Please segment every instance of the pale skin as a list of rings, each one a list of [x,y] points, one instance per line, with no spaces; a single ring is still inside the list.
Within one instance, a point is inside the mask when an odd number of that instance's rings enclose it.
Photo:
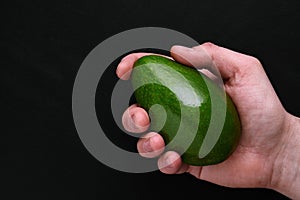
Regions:
[[[290,114],[284,109],[269,80],[260,62],[254,57],[236,52],[210,43],[204,43],[204,44],[191,48],[179,46],[174,46],[170,49],[172,58],[181,63],[188,65],[191,63],[200,67],[204,65],[203,52],[208,55],[220,72],[224,83],[226,92],[230,95],[237,108],[240,118],[242,126],[242,135],[238,147],[227,160],[219,164],[207,166],[193,166],[182,163],[180,155],[173,151],[164,152],[164,148],[165,144],[163,138],[157,133],[151,132],[142,137],[137,144],[137,149],[142,156],[151,158],[159,156],[158,163],[158,167],[163,173],[170,174],[175,174],[188,172],[197,178],[211,182],[220,185],[229,187],[260,188],[267,188],[275,190],[293,199],[300,199],[300,119]],[[139,133],[146,131],[149,127],[150,123],[149,117],[146,111],[135,104],[131,106],[124,112],[123,119],[123,124],[125,129],[132,132]],[[119,64],[116,73],[119,78],[126,79],[130,79],[130,72],[136,59],[148,54],[144,53],[136,53],[126,56]]]

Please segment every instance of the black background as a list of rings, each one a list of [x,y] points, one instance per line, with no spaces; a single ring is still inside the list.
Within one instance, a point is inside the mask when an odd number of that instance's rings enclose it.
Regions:
[[[0,62],[1,114],[5,120],[1,120],[2,132],[1,146],[5,148],[1,157],[1,179],[2,184],[0,195],[6,195],[6,199],[14,199],[18,197],[37,199],[98,199],[109,198],[152,199],[163,197],[175,199],[184,198],[216,198],[220,196],[224,198],[240,198],[247,197],[258,198],[262,196],[266,199],[284,199],[283,195],[267,189],[235,189],[222,187],[196,179],[188,174],[171,176],[156,172],[141,174],[130,174],[117,171],[103,165],[89,154],[80,141],[73,122],[71,105],[72,101],[72,89],[76,74],[83,60],[93,48],[107,38],[122,31],[133,28],[149,26],[155,26],[173,29],[188,35],[200,43],[210,41],[237,51],[253,55],[260,59],[277,93],[286,109],[294,115],[300,115],[299,92],[300,75],[299,56],[300,35],[297,29],[300,20],[299,1],[283,1],[279,0],[267,1],[223,1],[210,0],[194,2],[170,1],[81,1],[65,0],[61,1],[13,1],[9,4],[1,5],[1,21],[0,43],[2,52]],[[114,68],[109,68],[105,79],[108,86],[117,80],[114,74]],[[98,107],[97,111],[101,114],[101,97],[97,102]],[[111,134],[118,130],[111,126]]]

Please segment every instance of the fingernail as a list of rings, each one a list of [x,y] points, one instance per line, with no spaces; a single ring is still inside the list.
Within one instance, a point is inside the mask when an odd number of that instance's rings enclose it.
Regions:
[[[136,124],[137,120],[137,118],[134,112],[133,112],[129,110],[129,113],[131,117],[133,123]]]
[[[165,168],[166,168],[170,169],[174,167],[173,164],[173,162],[171,158],[166,158],[164,164],[165,164]]]
[[[150,138],[149,138],[144,142],[143,147],[144,151],[147,152],[151,152],[153,150],[150,143]]]
[[[138,125],[138,120],[135,114],[133,113],[131,116],[132,127],[136,128],[134,129],[138,128],[137,123]]]
[[[194,49],[192,48],[187,47],[179,45],[175,45],[174,47],[175,47],[177,51],[194,51]]]

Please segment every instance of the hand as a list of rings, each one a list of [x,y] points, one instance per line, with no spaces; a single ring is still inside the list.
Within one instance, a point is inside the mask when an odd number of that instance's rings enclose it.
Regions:
[[[137,147],[139,152],[142,156],[149,157],[161,156],[158,160],[158,165],[161,171],[168,174],[182,173],[187,172],[200,179],[208,181],[217,184],[230,187],[259,187],[275,189],[285,194],[290,195],[290,189],[284,187],[285,180],[294,179],[288,172],[284,172],[286,177],[282,177],[284,168],[283,164],[289,164],[289,158],[284,154],[288,154],[290,150],[288,146],[291,142],[292,134],[294,137],[295,124],[299,124],[299,120],[285,111],[272,86],[261,64],[256,58],[229,50],[225,48],[217,46],[211,43],[207,43],[191,48],[179,46],[173,46],[171,49],[171,58],[188,66],[190,62],[197,66],[204,66],[207,60],[201,59],[204,51],[211,58],[214,64],[218,69],[223,79],[226,91],[235,104],[239,114],[242,126],[242,135],[238,147],[229,158],[220,164],[207,166],[194,166],[188,165],[182,162],[180,156],[174,151],[163,153],[165,144],[162,137],[157,133],[152,132],[147,134],[139,140]],[[125,112],[123,116],[123,124],[125,129],[132,132],[142,132],[147,130],[150,122],[146,111],[136,105],[132,105]],[[129,79],[128,73],[137,59],[147,54],[144,53],[137,53],[126,56],[120,63],[117,69],[117,76],[124,79]],[[288,183],[288,188],[300,188],[299,175],[296,183]],[[298,135],[299,140],[297,154],[299,155],[299,150],[300,140]],[[300,164],[300,159],[298,155],[298,164]]]

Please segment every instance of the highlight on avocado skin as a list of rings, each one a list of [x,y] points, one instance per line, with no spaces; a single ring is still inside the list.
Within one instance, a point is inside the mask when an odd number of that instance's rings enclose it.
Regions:
[[[166,144],[167,150],[174,150],[180,153],[183,161],[188,164],[202,166],[216,164],[221,162],[227,159],[237,146],[241,133],[241,125],[237,111],[230,97],[214,82],[205,75],[194,68],[183,65],[177,62],[161,56],[153,55],[149,55],[141,58],[136,61],[131,75],[131,79],[137,103],[149,113],[151,121],[151,131],[155,131],[162,135]],[[224,110],[224,119],[220,121],[222,125],[221,131],[208,131],[211,123],[218,123],[218,121],[212,121],[212,107],[218,111]]]

